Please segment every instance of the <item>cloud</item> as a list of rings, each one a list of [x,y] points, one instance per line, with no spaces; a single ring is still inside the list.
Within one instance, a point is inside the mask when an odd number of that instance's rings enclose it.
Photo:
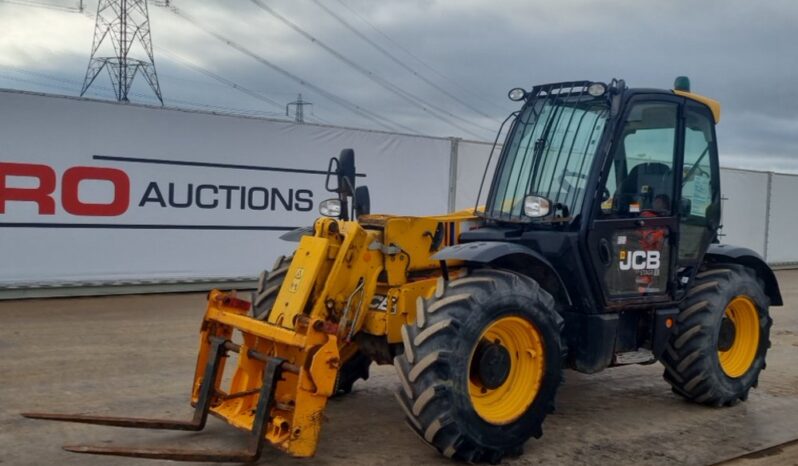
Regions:
[[[724,115],[718,128],[721,151],[728,163],[747,163],[766,170],[777,161],[780,166],[798,166],[795,159],[798,63],[794,50],[798,3],[782,0],[763,2],[709,0],[660,2],[633,0],[560,0],[556,2],[520,0],[323,0],[324,4],[416,71],[492,117],[484,118],[424,82],[350,32],[311,1],[261,0],[315,37],[313,43],[249,1],[176,0],[172,3],[204,24],[315,85],[387,118],[435,135],[491,138],[491,132],[478,127],[497,128],[500,120],[516,106],[505,98],[508,88],[562,80],[625,78],[629,86],[669,88],[677,75],[690,75],[695,91],[721,100]],[[278,114],[282,109],[224,86],[168,57],[168,50],[283,104],[300,93],[313,103],[315,116],[336,124],[375,127],[373,123],[246,56],[164,9],[150,6],[160,79],[167,102],[187,102]],[[0,4],[0,67],[0,87],[53,86],[56,82],[36,77],[38,84],[20,83],[16,68],[81,81],[91,42],[92,21],[80,15]],[[372,74],[372,80],[322,49],[319,40]],[[422,103],[412,103],[377,84],[375,79],[417,97]],[[429,108],[429,104],[474,123],[469,125]]]

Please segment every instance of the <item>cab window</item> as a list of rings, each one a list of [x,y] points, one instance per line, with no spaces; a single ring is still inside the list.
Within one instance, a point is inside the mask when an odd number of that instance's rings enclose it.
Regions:
[[[717,159],[712,117],[706,109],[692,105],[688,105],[685,112],[684,159],[681,190],[680,217],[680,233],[679,254],[680,262],[698,260],[704,241],[710,237],[708,230],[711,225],[716,225],[719,220],[719,191]]]
[[[666,216],[672,213],[673,186],[674,182],[673,170],[675,157],[678,104],[667,102],[642,102],[633,105],[626,118],[620,140],[616,147],[602,193],[601,216],[606,217]]]

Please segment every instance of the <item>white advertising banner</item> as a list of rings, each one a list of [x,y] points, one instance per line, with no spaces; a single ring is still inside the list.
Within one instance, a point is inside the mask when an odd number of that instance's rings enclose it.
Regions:
[[[311,224],[318,215],[318,202],[334,195],[324,189],[328,159],[347,147],[356,150],[357,184],[370,186],[373,212],[420,215],[446,212],[451,142],[447,139],[423,137],[167,109],[15,92],[0,92],[0,286],[56,282],[175,280],[255,276],[294,245],[277,239],[286,230]]]

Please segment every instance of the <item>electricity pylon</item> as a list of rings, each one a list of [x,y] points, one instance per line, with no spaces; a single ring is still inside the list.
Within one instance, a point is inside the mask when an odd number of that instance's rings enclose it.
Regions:
[[[300,123],[304,123],[304,106],[312,106],[313,104],[309,102],[303,100],[300,92],[296,101],[288,103],[286,106],[286,116],[289,116],[290,107],[293,106],[295,107],[295,122]]]
[[[104,68],[108,71],[117,100],[127,102],[130,89],[136,75],[140,72],[163,106],[163,100],[155,67],[150,26],[147,0],[99,0],[91,55],[81,92],[82,97]],[[97,56],[101,45],[109,40],[113,44],[114,56]],[[136,57],[131,57],[131,50],[138,53]]]

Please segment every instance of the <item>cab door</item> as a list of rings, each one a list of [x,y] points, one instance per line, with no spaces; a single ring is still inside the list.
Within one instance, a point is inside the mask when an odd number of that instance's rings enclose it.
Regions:
[[[587,238],[589,253],[595,278],[601,289],[605,304],[668,301],[673,297],[672,285],[675,266],[674,238],[678,235],[678,194],[675,188],[680,177],[681,155],[681,123],[682,99],[665,95],[637,96],[630,99],[613,139],[614,143],[604,167],[599,185],[599,196],[593,209],[593,217]]]
[[[714,118],[707,107],[687,99],[684,106],[682,176],[676,188],[680,191],[679,210],[679,240],[676,264],[677,269],[676,298],[681,298],[686,291],[699,268],[709,244],[716,239],[720,221],[720,180]]]

